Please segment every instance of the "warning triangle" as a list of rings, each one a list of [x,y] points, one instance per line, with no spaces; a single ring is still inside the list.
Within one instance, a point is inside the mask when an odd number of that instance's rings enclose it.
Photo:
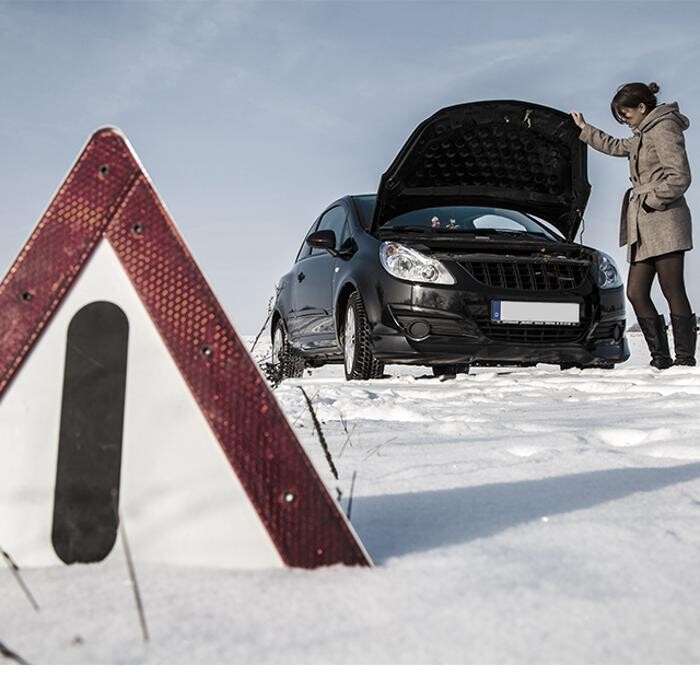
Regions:
[[[4,452],[0,485],[0,544],[22,564],[99,561],[112,550],[120,512],[126,520],[134,553],[155,561],[249,567],[282,565],[309,568],[334,564],[369,565],[370,559],[302,448],[273,395],[204,278],[123,134],[112,127],[94,133],[0,286],[0,443]]]

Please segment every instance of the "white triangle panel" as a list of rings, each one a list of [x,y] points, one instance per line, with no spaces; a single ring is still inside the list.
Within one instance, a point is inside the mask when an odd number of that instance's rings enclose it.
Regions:
[[[67,326],[77,311],[93,301],[108,301],[120,307],[129,319],[129,336],[120,497],[120,507],[135,560],[197,566],[263,568],[283,566],[283,562],[107,239],[100,243],[0,402],[0,444],[2,451],[2,478],[0,482],[0,545],[12,555],[21,567],[63,564],[52,549],[51,536]],[[115,556],[118,540],[109,556]]]

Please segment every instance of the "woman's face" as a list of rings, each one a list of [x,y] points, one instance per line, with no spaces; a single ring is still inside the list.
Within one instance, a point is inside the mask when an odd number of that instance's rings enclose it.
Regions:
[[[631,129],[638,127],[648,112],[646,106],[642,103],[637,108],[623,107],[619,110],[620,115]]]

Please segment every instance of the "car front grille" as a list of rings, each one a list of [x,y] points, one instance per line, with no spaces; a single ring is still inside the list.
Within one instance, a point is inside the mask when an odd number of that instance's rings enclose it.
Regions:
[[[512,324],[495,323],[482,321],[478,323],[480,329],[487,338],[496,341],[520,344],[552,344],[572,342],[580,338],[585,328],[579,324],[574,326],[562,325]]]
[[[590,264],[565,260],[537,260],[521,259],[515,260],[493,259],[464,261],[460,263],[464,270],[481,284],[495,288],[531,291],[563,291],[576,289],[584,283]]]

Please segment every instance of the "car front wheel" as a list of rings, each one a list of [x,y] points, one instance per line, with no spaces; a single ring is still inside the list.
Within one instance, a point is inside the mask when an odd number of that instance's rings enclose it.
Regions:
[[[374,358],[370,345],[370,331],[365,309],[359,293],[353,291],[348,300],[343,328],[343,343],[345,375],[347,380],[358,379],[364,380],[381,377],[384,369],[384,364]]]

